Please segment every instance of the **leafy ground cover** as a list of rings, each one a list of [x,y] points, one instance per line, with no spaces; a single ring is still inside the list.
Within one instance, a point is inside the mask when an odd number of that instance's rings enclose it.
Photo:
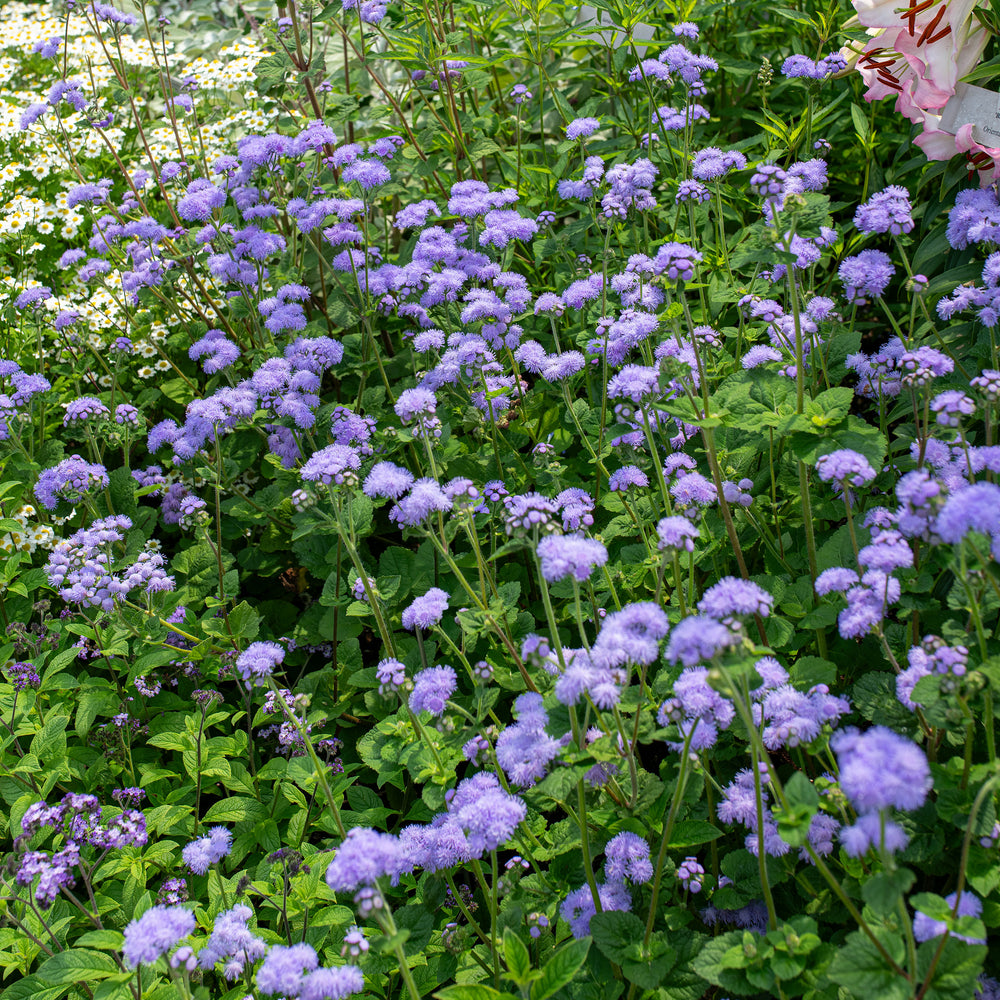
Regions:
[[[1000,152],[940,130],[939,111],[962,77],[991,74],[993,12],[945,3],[848,9],[836,4],[471,2],[75,2],[0,7],[0,124],[4,139],[0,353],[0,666],[3,1000],[377,996],[461,1000],[779,998],[960,1000],[997,997],[1000,849],[994,692],[1000,689],[1000,447],[997,443],[1000,206],[992,183]]]

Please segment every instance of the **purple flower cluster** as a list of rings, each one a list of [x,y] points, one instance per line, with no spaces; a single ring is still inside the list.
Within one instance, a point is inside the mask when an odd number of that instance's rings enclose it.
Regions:
[[[587,138],[600,128],[600,121],[596,118],[585,117],[575,119],[566,126],[565,133],[567,140],[573,141],[577,139]]]
[[[479,236],[479,245],[484,246],[492,246],[498,249],[504,249],[512,240],[529,241],[539,231],[537,221],[522,216],[514,209],[495,209],[486,213],[484,220],[484,227]]]
[[[625,219],[630,209],[642,212],[656,208],[657,202],[651,191],[652,186],[658,173],[658,169],[650,160],[642,158],[630,164],[622,163],[612,166],[605,175],[605,180],[610,188],[603,196],[601,206],[603,215],[607,218]]]
[[[428,477],[423,477],[412,482],[407,494],[399,499],[390,511],[389,518],[404,527],[412,527],[423,523],[435,512],[449,512],[452,508],[453,504],[436,480]],[[393,479],[384,478],[393,486],[401,483],[401,478],[392,472]]]
[[[641,665],[652,665],[659,656],[660,642],[669,632],[669,623],[665,612],[654,602],[634,602],[607,616],[591,649],[591,658],[596,668],[617,673],[628,664]]]
[[[834,727],[841,716],[850,711],[850,703],[846,698],[831,695],[827,686],[822,684],[813,687],[806,693],[800,692],[789,684],[783,684],[766,692],[760,705],[754,707],[758,723],[762,718],[765,724],[762,736],[764,744],[771,750],[798,746],[810,743],[819,736],[825,723]]]
[[[957,192],[954,207],[950,210],[946,234],[950,245],[955,249],[965,249],[971,244],[985,243],[996,244],[1000,233],[1000,205],[995,191],[991,187],[981,188],[968,188]]]
[[[116,516],[94,520],[89,528],[82,528],[66,540],[56,543],[51,550],[45,570],[49,582],[65,601],[109,611],[131,591],[141,587],[148,595],[174,590],[174,580],[164,571],[165,559],[159,552],[148,548],[139,553],[133,564],[120,560],[116,566],[115,554],[133,523],[127,516]]]
[[[442,589],[433,587],[420,597],[416,598],[402,613],[402,626],[411,632],[417,628],[425,630],[440,622],[444,613],[448,608],[449,594]]]
[[[68,427],[89,422],[96,422],[110,417],[110,410],[96,397],[82,396],[70,401],[66,405],[63,426]]]
[[[314,947],[305,943],[290,945],[272,945],[268,951],[263,962],[257,971],[255,981],[259,990],[268,995],[280,994],[297,997],[302,994],[305,978],[318,968],[319,962]]]
[[[839,277],[845,288],[845,297],[850,305],[864,305],[869,298],[878,298],[883,294],[893,276],[895,269],[888,255],[879,250],[865,250],[855,256],[845,258],[840,266]]]
[[[356,449],[342,444],[331,444],[312,454],[303,466],[300,472],[302,479],[308,482],[320,482],[327,485],[351,488],[359,482],[358,472],[362,460]]]
[[[422,868],[429,872],[443,871],[497,849],[509,840],[527,813],[527,807],[519,797],[504,791],[495,775],[487,772],[480,772],[462,781],[447,797],[447,808],[426,825],[413,824],[403,828],[398,837],[359,827],[351,828],[326,871],[326,882],[335,893],[372,890],[381,878],[397,879],[403,874]]]
[[[715,147],[709,147],[699,151],[694,155],[691,168],[692,177],[699,181],[706,181],[717,180],[734,170],[743,170],[746,166],[746,157],[738,151],[723,151]]]
[[[923,638],[921,645],[912,647],[908,654],[908,667],[896,677],[896,689],[898,700],[912,712],[917,708],[912,696],[917,683],[925,677],[936,676],[939,681],[939,690],[943,693],[949,693],[957,687],[961,678],[965,676],[968,668],[969,650],[964,646],[949,646],[940,637],[929,635]]]
[[[690,738],[690,749],[696,751],[707,749],[716,743],[720,732],[727,729],[735,717],[735,707],[708,684],[708,669],[701,667],[690,667],[682,671],[673,686],[673,697],[661,704],[657,714],[657,722],[663,727],[676,724],[681,741],[667,741],[670,747],[679,752],[683,751],[686,741]]]
[[[284,660],[285,650],[280,644],[272,641],[259,641],[250,644],[238,657],[236,663],[236,668],[243,680],[252,684],[265,683],[267,679]]]
[[[673,629],[665,654],[668,661],[690,667],[715,658],[738,643],[739,639],[737,634],[724,624],[706,615],[690,615],[681,620]]]
[[[637,487],[641,488],[648,487],[649,483],[648,476],[635,465],[627,465],[618,469],[609,476],[608,487],[611,491],[626,493],[631,489]]]
[[[578,939],[588,936],[590,932],[590,921],[597,911],[590,885],[586,884],[569,893],[560,908],[560,914],[569,925],[573,936]],[[625,883],[615,880],[597,886],[602,912],[617,911],[631,912],[632,904],[631,895]]]
[[[210,829],[207,834],[187,844],[182,851],[182,857],[185,864],[192,873],[199,875],[205,875],[211,866],[219,862],[230,853],[232,846],[232,833],[224,827],[217,826]]]
[[[131,921],[125,928],[122,950],[126,960],[133,969],[142,965],[152,965],[162,956],[166,954],[196,929],[195,913],[181,906],[156,905],[149,909],[140,917]]]
[[[505,728],[497,738],[495,751],[498,762],[512,784],[522,788],[529,787],[545,776],[550,764],[559,754],[561,747],[560,742],[547,734],[545,728],[548,722],[548,716],[542,704],[542,695],[532,692],[528,692],[515,699],[514,710],[518,722]]]
[[[702,73],[718,70],[718,63],[710,57],[694,53],[683,44],[678,43],[667,46],[657,59],[644,59],[641,63],[630,70],[628,79],[633,82],[643,79],[670,82],[676,77],[685,88],[688,95],[694,97],[703,96],[707,91],[707,87],[702,78]],[[689,22],[683,22],[683,32],[675,32],[675,36],[692,38],[694,34],[689,26]]]
[[[414,477],[410,472],[388,461],[382,461],[375,464],[370,470],[364,481],[363,492],[372,499],[379,498],[397,499],[408,491],[414,482]]]
[[[503,502],[506,509],[505,526],[507,535],[521,535],[551,533],[560,531],[556,518],[559,513],[559,503],[536,493],[505,497]]]
[[[444,713],[448,699],[453,695],[457,687],[457,677],[453,668],[445,664],[424,669],[416,674],[413,679],[413,687],[409,696],[409,707],[414,714],[425,710],[436,717]]]
[[[689,856],[678,866],[676,874],[679,883],[685,890],[696,894],[700,892],[703,886],[705,873],[704,867],[698,862],[696,857]]]
[[[756,583],[734,577],[725,577],[707,589],[698,605],[698,610],[703,614],[722,620],[732,617],[756,615],[767,618],[774,603],[774,598]]]
[[[28,688],[37,688],[41,683],[39,674],[32,663],[21,661],[8,661],[4,668],[10,682],[16,691],[22,691]]]
[[[607,562],[608,556],[607,550],[601,542],[580,536],[570,535],[548,535],[539,542],[537,552],[540,562],[542,576],[550,583],[569,577],[579,582],[587,582],[594,568],[602,566]]]
[[[718,818],[726,823],[740,823],[750,831],[745,838],[746,849],[756,856],[759,852],[762,831],[764,851],[769,856],[782,857],[790,851],[790,845],[780,837],[776,821],[770,807],[769,777],[766,764],[761,764],[760,781],[763,806],[763,825],[759,824],[754,773],[750,770],[741,770],[725,791],[718,808]],[[833,838],[840,826],[836,819],[820,811],[812,818],[808,832],[809,844],[818,855],[825,856],[833,852]],[[800,859],[810,860],[809,852],[803,847],[800,851]]]
[[[264,956],[267,951],[267,944],[249,929],[248,925],[253,913],[249,906],[238,902],[232,909],[222,911],[217,915],[208,941],[198,954],[198,966],[205,970],[211,970],[220,962],[224,963],[223,974],[227,981],[234,981],[244,974],[245,969]]]
[[[844,567],[832,567],[819,574],[814,585],[818,596],[840,591],[845,594],[847,605],[838,615],[838,628],[842,638],[861,639],[883,620],[887,607],[900,599],[901,587],[899,580],[884,572],[874,569],[868,570],[859,578],[857,573]],[[891,536],[885,539],[891,560],[901,553],[896,539]],[[883,553],[872,553],[874,559],[880,559]],[[912,551],[908,556],[912,564]]]
[[[374,887],[380,878],[395,873],[400,866],[401,854],[398,838],[363,827],[355,827],[348,830],[347,838],[340,845],[326,871],[326,882],[334,892],[352,892],[362,887]]]
[[[31,886],[37,876],[33,894],[36,901],[44,910],[50,908],[62,887],[70,888],[74,882],[74,870],[81,860],[81,852],[88,847],[98,848],[102,857],[108,850],[144,846],[147,842],[145,814],[131,807],[139,800],[134,794],[119,794],[115,796],[123,807],[118,815],[106,819],[96,797],[87,794],[67,793],[58,805],[49,806],[43,801],[35,802],[25,810],[21,820],[22,833],[28,838],[44,827],[51,827],[62,834],[65,842],[61,849],[50,853],[45,851],[29,851],[18,857],[15,881],[22,886]],[[138,790],[121,790],[128,793]]]
[[[661,518],[657,525],[657,546],[659,550],[669,552],[673,551],[678,552],[682,551],[693,552],[695,542],[700,536],[699,530],[688,518],[677,515]]]
[[[202,363],[202,368],[206,374],[214,374],[234,364],[241,355],[238,346],[226,337],[222,331],[217,329],[210,329],[206,334],[189,348],[188,355],[191,360],[205,359]]]
[[[833,52],[815,61],[804,55],[793,55],[786,58],[782,65],[781,71],[784,76],[790,78],[802,78],[818,80],[823,80],[845,69],[847,64],[846,60],[840,52]]]
[[[654,873],[650,857],[650,849],[646,840],[634,833],[626,831],[617,834],[606,844],[604,851],[606,860],[605,867],[606,874],[609,881],[630,882],[635,885],[643,884],[652,880]]]
[[[858,487],[868,484],[875,478],[876,473],[866,458],[859,453],[848,449],[840,449],[819,457],[816,462],[816,469],[820,479],[825,482],[834,482],[841,485],[848,484]]]
[[[885,398],[893,398],[900,393],[902,386],[899,368],[903,355],[907,353],[906,344],[896,336],[871,355],[866,355],[860,352],[849,356],[846,361],[846,367],[858,374],[858,383],[857,392],[861,395],[872,399]]]
[[[831,738],[831,747],[837,756],[841,788],[859,814],[858,823],[841,834],[845,849],[851,856],[859,857],[871,847],[880,847],[890,851],[904,848],[908,838],[901,827],[885,814],[889,810],[914,811],[922,806],[933,784],[927,759],[922,750],[910,740],[883,726],[875,726],[863,733],[852,727],[837,733]]]
[[[947,390],[938,394],[930,401],[929,408],[935,415],[936,422],[944,427],[958,428],[963,419],[975,414],[975,402],[970,396],[959,390]]]
[[[884,234],[901,235],[911,232],[914,226],[908,190],[896,185],[891,185],[876,194],[857,208],[854,217],[854,224],[859,231],[869,234]]]
[[[34,488],[35,494],[42,506],[49,511],[56,510],[61,499],[75,504],[85,495],[108,486],[109,480],[106,469],[102,465],[88,462],[78,455],[74,455],[41,472]]]
[[[580,180],[562,179],[557,183],[557,192],[560,198],[586,201],[594,197],[603,180],[605,172],[605,165],[601,156],[590,156],[585,159]]]
[[[990,549],[994,558],[1000,558],[1000,487],[990,482],[980,482],[957,490],[945,501],[933,523],[933,533],[944,542],[959,545],[971,530],[990,538]]]

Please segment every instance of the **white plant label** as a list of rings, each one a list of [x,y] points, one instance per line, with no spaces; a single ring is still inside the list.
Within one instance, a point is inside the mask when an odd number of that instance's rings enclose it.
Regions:
[[[978,144],[991,148],[1000,147],[1000,94],[980,87],[959,83],[956,88],[956,92],[949,100],[943,111],[939,129],[955,135],[963,125],[974,124],[972,137]]]

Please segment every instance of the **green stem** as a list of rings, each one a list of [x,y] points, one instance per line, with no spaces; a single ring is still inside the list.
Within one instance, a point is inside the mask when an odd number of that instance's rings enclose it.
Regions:
[[[697,721],[690,729],[686,737],[680,759],[679,770],[669,812],[664,827],[656,864],[649,910],[642,947],[648,948],[651,937],[657,911],[657,906],[664,864],[670,839],[686,786],[688,773],[690,746],[693,735],[697,727]]]
[[[301,721],[289,707],[272,677],[267,677],[267,683],[269,688],[288,719],[296,729],[311,760],[319,784],[322,789],[339,835],[346,840],[347,831],[344,825],[326,774],[327,767],[321,762]]]
[[[410,996],[411,1000],[421,1000],[421,994],[414,980],[408,965],[405,952],[402,943],[398,943],[393,946],[393,952],[397,959],[400,972]],[[398,932],[390,909],[386,906],[377,912],[379,921],[383,926],[383,930],[387,937],[394,939]]]

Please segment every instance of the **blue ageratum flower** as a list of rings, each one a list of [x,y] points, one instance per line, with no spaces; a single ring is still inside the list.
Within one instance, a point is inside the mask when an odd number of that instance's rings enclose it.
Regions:
[[[157,905],[148,910],[139,918],[130,922],[124,930],[124,942],[122,950],[128,964],[133,968],[154,963],[194,930],[196,925],[195,915],[184,907]]]
[[[272,675],[276,667],[282,663],[285,655],[284,647],[273,641],[252,642],[236,661],[236,668],[244,680],[253,683],[261,682]]]

